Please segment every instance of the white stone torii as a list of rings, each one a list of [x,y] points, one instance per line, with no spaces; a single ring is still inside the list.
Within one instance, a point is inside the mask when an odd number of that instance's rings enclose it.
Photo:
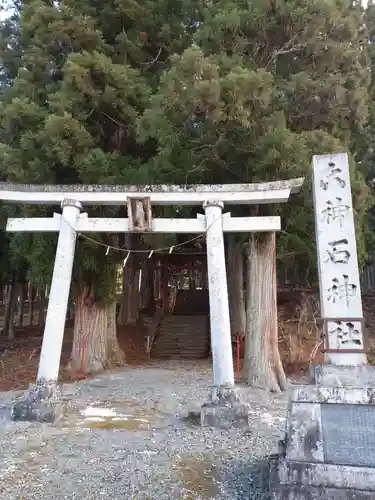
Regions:
[[[225,204],[266,204],[286,202],[291,194],[299,191],[303,182],[301,178],[287,181],[253,184],[174,186],[169,185],[155,186],[132,186],[62,185],[58,186],[42,185],[23,185],[0,183],[0,201],[20,204],[61,205],[63,215],[55,214],[50,218],[9,218],[6,231],[15,232],[59,232],[58,240],[37,380],[37,384],[57,383],[70,288],[77,233],[98,232],[114,233],[129,232],[130,223],[128,218],[89,218],[86,213],[81,215],[82,205],[124,205],[128,199],[149,198],[151,205],[202,205],[205,213],[194,219],[152,219],[151,233],[206,233],[212,354],[213,360],[213,385],[217,388],[234,386],[234,378],[223,232],[245,232],[280,231],[280,217],[231,217],[230,213],[221,214]]]

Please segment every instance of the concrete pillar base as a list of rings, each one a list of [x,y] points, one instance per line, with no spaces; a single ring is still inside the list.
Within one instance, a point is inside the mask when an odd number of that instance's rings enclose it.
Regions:
[[[33,421],[49,423],[54,423],[62,417],[66,408],[66,404],[62,398],[61,387],[54,382],[40,381],[28,389],[22,397],[14,403],[11,409],[11,419],[15,421]]]
[[[214,387],[212,391],[212,396],[211,401],[202,405],[201,410],[201,425],[222,428],[239,428],[246,429],[249,425],[249,409],[247,405],[241,401],[240,393],[236,389],[235,387]]]

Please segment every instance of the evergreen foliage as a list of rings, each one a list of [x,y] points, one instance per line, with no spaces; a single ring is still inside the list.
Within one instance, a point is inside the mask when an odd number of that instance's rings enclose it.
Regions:
[[[367,93],[370,84],[369,53],[372,61],[372,46],[368,45],[365,13],[359,2],[344,0],[221,0],[213,2],[154,0],[118,0],[78,2],[74,0],[25,0],[10,19],[2,23],[0,31],[1,80],[0,119],[0,175],[3,180],[40,183],[212,183],[251,182],[306,177],[303,193],[282,207],[268,207],[265,213],[282,214],[285,231],[278,240],[278,255],[284,266],[292,267],[310,281],[315,273],[315,246],[310,183],[311,155],[350,150],[360,258],[365,256],[364,237],[366,212],[370,198],[365,182],[369,160],[359,159],[369,144],[359,145],[365,129],[372,138],[371,130],[375,114]],[[81,286],[83,282],[96,285],[98,299],[107,299],[115,258],[102,259],[103,250],[79,241],[76,263],[75,280]],[[11,251],[29,266],[34,279],[49,281],[55,237],[18,235],[11,237]],[[122,212],[118,209],[90,208],[90,214],[109,215]],[[22,207],[22,212],[52,214],[49,209]],[[106,235],[102,241],[122,244],[119,234],[112,240]]]
[[[170,69],[162,76],[159,89],[152,97],[151,104],[140,121],[141,138],[155,138],[158,142],[158,154],[154,160],[155,169],[168,182],[252,182],[305,176],[306,180],[302,196],[293,198],[287,206],[280,207],[285,230],[279,241],[278,255],[284,265],[289,265],[284,257],[290,255],[294,257],[289,263],[300,275],[304,269],[308,280],[316,270],[310,172],[312,155],[337,152],[349,149],[352,135],[360,133],[368,117],[367,90],[369,79],[366,31],[363,26],[363,13],[361,5],[344,0],[335,1],[321,0],[302,2],[298,0],[237,2],[225,0],[211,3],[201,10],[201,18],[193,37],[193,44],[181,54],[173,57]],[[358,166],[352,161],[352,179],[360,259],[364,256],[362,229],[367,208],[368,190]],[[275,214],[275,207],[266,207]]]

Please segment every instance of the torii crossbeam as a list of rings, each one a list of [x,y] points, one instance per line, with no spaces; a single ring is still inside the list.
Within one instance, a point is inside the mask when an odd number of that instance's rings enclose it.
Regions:
[[[112,233],[135,232],[132,218],[91,218],[86,214],[80,214],[83,205],[124,205],[127,201],[130,208],[132,201],[148,200],[150,206],[155,205],[202,205],[205,213],[194,218],[150,219],[147,233],[206,233],[212,354],[213,362],[213,384],[216,389],[234,386],[234,377],[223,232],[249,232],[280,231],[280,217],[231,217],[230,213],[221,213],[225,204],[257,204],[286,202],[291,194],[299,191],[304,179],[293,180],[258,184],[174,186],[56,186],[14,185],[0,182],[0,201],[22,204],[62,205],[62,215],[56,214],[50,218],[17,218],[8,220],[6,231],[59,232],[57,248],[37,380],[38,391],[43,386],[57,383],[65,323],[69,296],[77,233],[103,232]]]

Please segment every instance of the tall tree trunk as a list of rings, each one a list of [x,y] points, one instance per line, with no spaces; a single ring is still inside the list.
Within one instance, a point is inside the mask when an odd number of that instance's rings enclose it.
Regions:
[[[139,284],[140,262],[139,255],[133,252],[129,257],[123,272],[123,289],[119,312],[117,320],[119,325],[132,324],[136,324],[139,318],[140,308],[140,295]],[[127,248],[140,248],[140,241],[138,235],[128,234],[125,240],[125,244]]]
[[[228,251],[229,257],[227,261],[228,289],[230,314],[231,328],[232,335],[235,336],[239,335],[243,341],[246,328],[246,313],[244,293],[244,258],[242,252],[241,243],[237,242],[234,234],[230,234],[228,241]]]
[[[4,316],[4,320],[3,337],[6,338],[8,333],[9,320],[10,316],[11,303],[12,285],[8,285],[6,286],[5,299]]]
[[[144,311],[147,310],[148,312],[151,308],[153,300],[154,287],[153,284],[153,267],[151,259],[148,259],[146,255],[146,258],[142,259],[141,266],[141,272],[142,270],[141,279],[140,302],[140,309]]]
[[[93,298],[93,291],[86,286],[78,297],[76,301],[74,320],[74,337],[71,355],[68,367],[75,372],[81,371],[86,374],[96,373],[101,371],[114,363],[122,362],[124,359],[124,354],[118,343],[116,333],[116,301],[114,300],[107,304],[96,302]]]
[[[166,269],[162,265],[160,261],[157,261],[155,269],[151,263],[150,270],[150,276],[151,294],[150,298],[152,301],[152,307],[153,317],[151,323],[149,324],[145,340],[146,344],[146,353],[150,356],[153,345],[159,333],[159,325],[167,313],[168,305],[163,298],[164,293],[163,284],[164,281],[164,288],[167,282],[165,274]]]
[[[25,291],[26,285],[25,283],[21,283],[20,286],[20,291],[19,310],[19,315],[18,322],[19,326],[22,326],[23,324],[24,313],[25,297]]]
[[[33,325],[34,313],[34,308],[35,292],[35,288],[31,282],[29,282],[28,287],[28,306],[29,304],[28,311],[28,317],[27,326]]]
[[[45,319],[45,288],[41,287],[39,291],[38,310],[38,325],[40,326],[44,325]]]
[[[194,269],[189,269],[188,274],[189,289],[192,290],[196,290],[197,286],[197,274]]]
[[[136,324],[139,318],[140,306],[139,276],[140,270],[137,265],[137,258],[130,256],[129,260],[124,269],[123,276],[123,290],[118,317],[118,324],[122,325],[129,324]]]
[[[4,322],[3,327],[0,331],[0,341],[3,342],[6,340],[6,327],[8,311],[8,304],[9,298],[8,289],[8,285],[5,285],[3,289],[3,318]]]
[[[208,290],[208,276],[207,267],[205,267],[202,272],[202,287],[204,290]]]
[[[13,278],[10,286],[9,287],[8,297],[6,307],[5,313],[4,328],[4,333],[8,340],[14,340],[14,315],[16,311],[17,301],[18,296],[17,289],[17,285],[16,278]]]
[[[245,343],[245,359],[243,373],[246,380],[249,385],[266,389],[276,392],[286,389],[286,378],[282,365],[278,348],[277,309],[276,284],[276,262],[275,233],[264,233],[254,234],[250,236],[249,245],[247,273],[247,327]]]

